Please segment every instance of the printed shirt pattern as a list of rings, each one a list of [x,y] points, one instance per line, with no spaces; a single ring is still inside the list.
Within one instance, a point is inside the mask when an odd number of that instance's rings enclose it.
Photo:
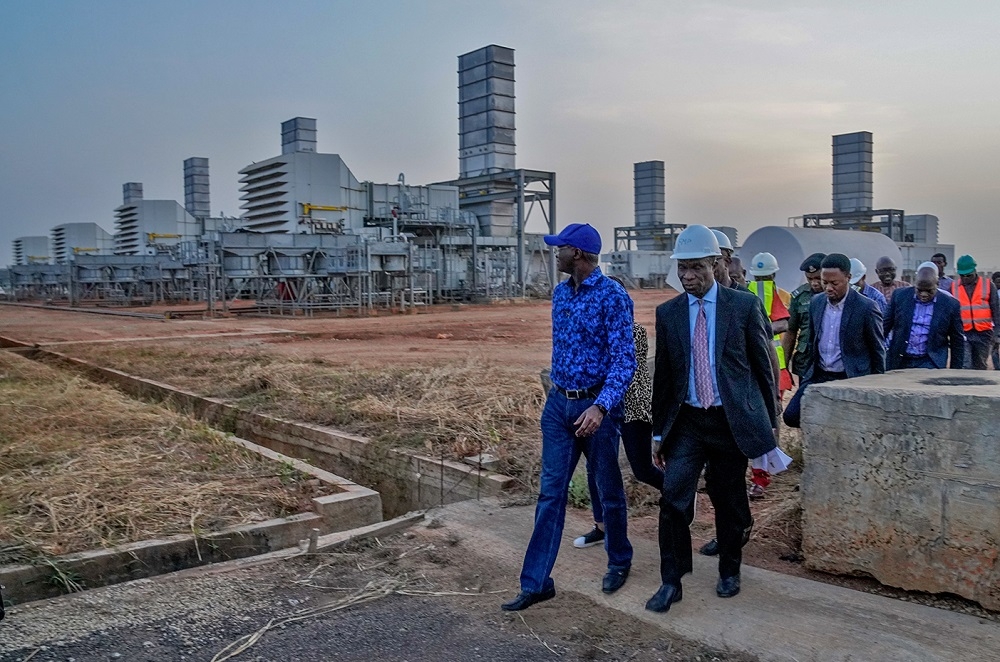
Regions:
[[[633,332],[637,363],[636,370],[633,379],[624,396],[624,405],[625,413],[623,422],[642,421],[652,423],[651,410],[651,398],[652,394],[651,377],[648,368],[648,340],[646,328],[637,323],[633,323]]]
[[[602,388],[595,402],[609,410],[621,401],[633,377],[636,367],[636,357],[633,333],[633,305],[625,290],[617,283],[603,275],[599,267],[595,269],[574,292],[570,279],[561,283],[554,289],[552,307],[552,359],[550,376],[554,384],[564,389],[577,389]]]

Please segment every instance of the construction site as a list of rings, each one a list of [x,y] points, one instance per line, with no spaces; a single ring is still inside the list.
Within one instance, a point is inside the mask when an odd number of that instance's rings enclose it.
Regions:
[[[780,429],[780,443],[795,462],[752,507],[756,526],[743,554],[746,591],[736,600],[713,599],[714,560],[697,556],[686,600],[665,618],[641,607],[658,584],[657,493],[624,472],[635,561],[628,587],[610,597],[600,591],[602,551],[574,549],[573,538],[592,526],[583,464],[574,477],[561,553],[553,573],[560,595],[523,615],[501,614],[497,605],[513,590],[531,526],[541,463],[539,423],[552,349],[551,293],[561,277],[543,235],[557,233],[556,172],[518,168],[515,162],[514,50],[492,45],[458,56],[459,174],[454,180],[422,184],[361,182],[337,154],[319,152],[316,121],[300,116],[281,123],[281,153],[241,168],[242,216],[211,215],[208,158],[184,161],[185,202],[145,199],[141,182],[126,182],[111,234],[95,223],[66,224],[14,241],[15,263],[0,274],[5,300],[0,307],[0,578],[8,616],[0,626],[0,660],[111,659],[385,659],[830,660],[992,660],[1000,637],[1000,509],[995,408],[1000,398],[1000,373],[936,372],[933,382],[911,370],[822,387],[800,430]],[[939,243],[937,216],[872,205],[872,133],[834,135],[832,211],[804,213],[740,238],[730,224],[715,224],[744,258],[768,249],[786,266],[775,280],[790,291],[805,281],[797,265],[812,252],[841,251],[870,265],[889,255],[905,279],[936,252],[954,263],[954,246]],[[666,218],[664,162],[635,162],[633,223],[616,227],[600,258],[603,272],[622,278],[654,348],[656,306],[678,295],[671,253],[685,223]],[[691,529],[696,547],[715,537],[714,510],[702,488]]]

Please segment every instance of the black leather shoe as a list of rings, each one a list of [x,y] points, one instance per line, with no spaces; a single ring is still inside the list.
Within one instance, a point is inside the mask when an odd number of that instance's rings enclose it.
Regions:
[[[622,587],[625,583],[629,574],[629,568],[622,570],[615,570],[607,572],[603,578],[602,587],[602,591],[609,594],[615,592]]]
[[[699,554],[706,556],[717,556],[719,552],[718,540],[714,538],[699,549]]]
[[[681,601],[682,597],[682,587],[679,585],[667,584],[663,584],[657,592],[646,603],[645,608],[651,611],[663,613],[669,611],[672,604]]]
[[[717,596],[724,598],[735,597],[740,591],[740,576],[739,574],[729,577],[720,577],[717,584]]]
[[[512,600],[501,605],[501,609],[505,611],[519,611],[527,608],[537,603],[545,601],[554,597],[556,593],[554,587],[538,593],[533,593],[522,591]]]

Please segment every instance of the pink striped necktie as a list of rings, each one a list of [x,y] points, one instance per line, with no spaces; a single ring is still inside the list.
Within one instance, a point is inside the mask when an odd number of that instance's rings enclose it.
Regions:
[[[704,307],[704,299],[698,299],[699,306],[692,343],[692,348],[694,364],[695,392],[702,407],[706,409],[713,405],[714,401],[709,353],[707,318]]]

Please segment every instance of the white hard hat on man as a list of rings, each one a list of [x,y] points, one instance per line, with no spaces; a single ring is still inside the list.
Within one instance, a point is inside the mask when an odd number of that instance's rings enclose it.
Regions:
[[[767,276],[775,274],[779,269],[778,262],[774,255],[768,252],[762,252],[754,256],[748,268],[749,272],[754,276]]]
[[[678,235],[674,247],[674,251],[670,258],[678,260],[698,259],[706,257],[721,257],[722,255],[717,238],[713,231],[704,225],[690,225]]]

